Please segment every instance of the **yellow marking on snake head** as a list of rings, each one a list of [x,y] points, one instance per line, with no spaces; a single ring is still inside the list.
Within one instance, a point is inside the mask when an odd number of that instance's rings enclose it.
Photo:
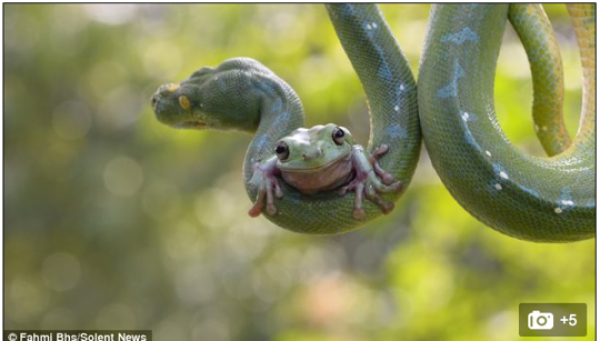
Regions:
[[[178,90],[176,89],[180,88],[180,83],[174,83],[170,85],[167,89],[167,90],[172,92],[173,91]]]
[[[183,95],[179,97],[179,103],[182,108],[187,110],[188,109],[191,107],[189,99],[185,96],[184,97]]]

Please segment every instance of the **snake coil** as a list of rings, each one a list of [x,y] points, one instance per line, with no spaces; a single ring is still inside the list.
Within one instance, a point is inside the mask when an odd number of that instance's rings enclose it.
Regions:
[[[379,161],[382,167],[408,187],[419,157],[422,135],[433,166],[452,195],[473,216],[496,230],[517,238],[542,242],[559,242],[580,240],[595,236],[595,5],[568,5],[581,51],[584,74],[584,95],[580,128],[572,144],[561,118],[562,92],[560,57],[548,21],[539,5],[477,4],[435,5],[432,10],[419,71],[418,91],[408,63],[377,6],[373,4],[329,4],[326,8],[341,43],[363,85],[370,113],[370,136],[368,152],[386,143],[391,149]],[[255,164],[272,156],[275,142],[305,124],[301,101],[291,87],[259,62],[245,58],[227,60],[216,68],[202,68],[182,82],[163,86],[153,97],[153,106],[159,120],[172,126],[193,128],[234,129],[256,133],[246,153],[243,170],[244,184],[251,200],[257,199],[258,187],[251,181]],[[493,97],[495,69],[505,25],[509,17],[526,46],[534,80],[534,121],[538,127],[538,136],[551,158],[537,157],[522,153],[510,143],[502,131],[495,116]],[[355,229],[380,215],[382,211],[372,202],[365,202],[365,220],[353,219],[353,195],[341,196],[335,191],[306,195],[282,182],[283,198],[277,201],[277,214],[263,215],[279,226],[298,232],[318,234],[333,234]],[[396,201],[400,193],[386,193],[385,200]]]

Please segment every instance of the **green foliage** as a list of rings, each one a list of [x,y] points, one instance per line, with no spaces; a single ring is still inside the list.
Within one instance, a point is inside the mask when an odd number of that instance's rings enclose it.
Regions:
[[[5,8],[5,327],[28,329],[153,329],[155,340],[454,340],[518,340],[518,304],[522,302],[583,302],[588,304],[588,340],[594,338],[594,240],[564,245],[535,244],[511,239],[485,227],[467,214],[446,192],[424,153],[413,183],[393,213],[358,231],[339,236],[320,237],[297,235],[280,229],[262,218],[252,219],[245,213],[250,206],[241,181],[241,164],[250,135],[172,130],[154,120],[148,99],[160,84],[185,78],[201,65],[216,65],[225,59],[243,55],[260,60],[292,85],[303,100],[309,124],[336,122],[349,127],[360,142],[368,139],[368,120],[362,90],[321,5],[25,5],[7,4]],[[508,32],[498,69],[496,96],[501,123],[510,139],[526,150],[541,154],[530,117],[531,87],[526,58],[514,33]],[[383,10],[416,73],[429,10],[429,5],[384,5]],[[567,89],[567,120],[573,133],[576,129],[581,80],[575,41],[564,10],[552,5],[550,13],[563,46]]]

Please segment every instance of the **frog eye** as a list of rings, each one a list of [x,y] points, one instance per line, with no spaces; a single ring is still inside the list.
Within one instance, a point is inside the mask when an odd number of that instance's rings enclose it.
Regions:
[[[281,141],[279,141],[275,149],[275,152],[279,160],[283,161],[287,159],[289,156],[289,148],[287,144],[285,142]]]
[[[334,141],[337,145],[342,145],[344,141],[344,138],[345,134],[343,130],[341,128],[337,127],[333,130],[332,135],[332,137]]]

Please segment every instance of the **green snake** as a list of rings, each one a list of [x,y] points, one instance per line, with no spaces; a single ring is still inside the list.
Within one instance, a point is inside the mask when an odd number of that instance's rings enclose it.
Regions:
[[[483,5],[436,5],[432,10],[417,86],[408,63],[377,6],[370,4],[334,4],[326,7],[337,34],[363,86],[370,111],[371,129],[367,155],[374,155],[382,145],[390,146],[389,151],[379,159],[379,165],[407,188],[415,169],[419,155],[422,135],[436,171],[455,199],[475,217],[494,229],[517,238],[542,242],[573,241],[593,237],[595,232],[595,8],[591,5],[573,5],[569,7],[581,50],[584,70],[584,99],[579,133],[571,143],[561,118],[562,88],[560,61],[547,21],[535,6]],[[249,197],[256,203],[264,194],[252,180],[258,166],[279,152],[279,141],[305,124],[301,101],[291,87],[259,62],[245,58],[236,58],[224,62],[216,68],[202,68],[181,82],[162,86],[152,98],[154,111],[161,122],[179,128],[239,130],[255,134],[244,160],[243,179]],[[534,119],[539,137],[550,158],[536,157],[524,154],[510,144],[500,128],[494,114],[493,89],[495,69],[505,25],[510,16],[511,20],[527,48],[534,81]],[[359,219],[352,215],[357,203],[352,195],[329,191],[305,194],[282,181],[276,200],[277,209],[263,215],[276,224],[292,231],[317,234],[333,234],[355,229],[382,214],[382,209],[369,200],[364,203],[364,215]],[[396,201],[402,193],[380,193],[385,200]]]

